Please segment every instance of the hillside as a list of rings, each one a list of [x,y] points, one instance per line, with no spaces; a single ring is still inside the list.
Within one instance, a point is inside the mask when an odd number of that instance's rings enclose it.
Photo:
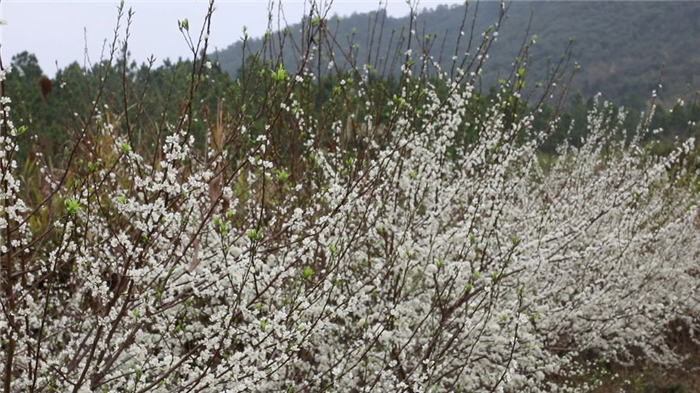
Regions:
[[[498,40],[492,47],[484,75],[485,88],[493,85],[499,76],[510,71],[512,63],[525,36],[531,14],[533,21],[528,36],[537,35],[537,42],[532,51],[532,66],[528,82],[533,83],[544,78],[548,59],[558,60],[565,51],[570,37],[574,38],[572,59],[582,66],[572,88],[587,97],[601,91],[605,97],[630,106],[640,107],[652,94],[664,64],[662,100],[670,102],[700,87],[700,2],[600,2],[594,1],[538,2],[521,1],[512,3],[500,30]],[[367,14],[355,14],[341,19],[333,17],[326,22],[330,31],[337,31],[338,47],[345,51],[354,43],[357,59],[367,60],[367,47],[371,46],[370,63],[376,68],[391,70],[391,58],[396,52],[396,44],[408,31],[408,17],[398,18],[387,17],[383,11]],[[449,69],[466,6],[441,6],[419,12],[417,34],[422,38],[429,33],[433,41],[431,53],[445,67]],[[235,75],[242,63],[242,43],[238,42],[214,54],[228,73]],[[480,32],[498,19],[499,2],[482,2],[478,6],[475,31]],[[283,57],[286,66],[292,69],[297,65],[292,45],[286,45]],[[249,40],[246,51],[249,55],[262,46],[262,38]],[[468,10],[466,31],[467,35],[476,5],[471,5]],[[300,24],[289,26],[289,30],[298,43]],[[459,45],[459,53],[467,51],[466,38]],[[375,29],[374,39],[370,41],[370,32]]]

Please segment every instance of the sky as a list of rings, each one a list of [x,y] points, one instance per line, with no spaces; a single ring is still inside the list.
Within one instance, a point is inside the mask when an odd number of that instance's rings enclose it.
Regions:
[[[100,59],[105,40],[111,42],[116,24],[118,0],[0,0],[0,18],[4,21],[0,29],[0,50],[4,64],[9,64],[12,56],[25,50],[36,55],[43,70],[48,75],[53,76],[58,68],[63,68],[76,60],[82,65],[87,57],[92,64]],[[178,28],[178,20],[188,19],[191,31],[198,31],[204,20],[209,0],[126,0],[125,9],[132,8],[134,13],[129,44],[132,59],[141,63],[154,54],[157,65],[167,58],[173,60],[190,55],[188,47]],[[217,0],[210,39],[210,49],[223,49],[237,41],[242,35],[242,30],[245,25],[251,37],[260,37],[267,26],[268,0]],[[331,14],[350,15],[354,12],[367,12],[378,9],[379,0],[352,1],[346,0],[335,0],[331,6]],[[282,4],[287,21],[291,24],[299,21],[305,13],[303,0],[283,0]],[[409,11],[405,0],[389,0],[386,11],[392,16],[406,16]],[[437,1],[421,1],[422,6],[437,6]],[[124,37],[124,22],[119,36]]]

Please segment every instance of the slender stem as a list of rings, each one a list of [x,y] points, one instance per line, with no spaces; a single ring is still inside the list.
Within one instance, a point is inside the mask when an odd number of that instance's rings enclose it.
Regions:
[[[12,242],[11,218],[8,212],[10,202],[8,194],[9,189],[7,176],[11,166],[7,161],[7,158],[3,158],[0,167],[3,173],[3,178],[2,185],[4,198],[3,203],[4,211],[7,216],[7,221],[3,245],[6,249],[5,260],[5,271],[6,275],[5,284],[5,289],[6,303],[5,312],[8,319],[9,336],[7,346],[6,358],[3,383],[3,389],[5,393],[10,393],[15,349],[14,320],[13,312],[14,308],[14,299],[13,286],[14,282],[13,275]],[[4,144],[8,143],[9,131],[7,112],[1,108],[3,121],[2,128],[2,135],[4,140]],[[6,84],[4,78],[0,84],[0,96],[6,97]],[[4,71],[5,69],[0,58],[0,71]]]

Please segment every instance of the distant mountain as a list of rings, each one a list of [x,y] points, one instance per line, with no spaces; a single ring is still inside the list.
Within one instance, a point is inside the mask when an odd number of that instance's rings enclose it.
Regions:
[[[498,39],[493,45],[485,68],[484,83],[494,85],[498,78],[509,73],[525,35],[532,14],[529,36],[537,35],[537,42],[532,49],[532,63],[528,79],[531,84],[545,79],[548,58],[556,62],[564,52],[571,36],[575,39],[572,60],[582,65],[572,89],[587,97],[601,91],[605,97],[630,106],[640,107],[651,95],[652,90],[658,90],[657,81],[664,65],[661,97],[669,102],[700,88],[700,2],[686,1],[543,1],[539,2],[517,1],[512,3],[501,26]],[[389,18],[381,11],[367,14],[356,14],[341,19],[329,18],[326,23],[331,31],[337,31],[338,47],[347,52],[352,43],[356,43],[355,52],[359,64],[364,63],[368,56],[366,48],[373,44],[369,59],[374,67],[393,72],[391,65],[399,37],[408,35],[409,18]],[[446,69],[450,68],[466,6],[442,6],[419,12],[416,32],[422,40],[429,33],[433,42],[431,53]],[[243,58],[241,41],[215,54],[225,71],[234,75],[241,66]],[[493,1],[479,3],[475,28],[477,39],[485,28],[497,21],[500,3]],[[295,69],[298,57],[290,45],[286,45],[283,56],[286,68]],[[247,54],[261,47],[263,39],[253,39],[247,43]],[[465,31],[468,37],[475,6],[474,2],[469,6]],[[298,41],[301,24],[289,26],[288,32]],[[462,37],[458,52],[464,54],[468,40]],[[375,37],[370,41],[372,29]],[[273,41],[279,36],[273,33]]]

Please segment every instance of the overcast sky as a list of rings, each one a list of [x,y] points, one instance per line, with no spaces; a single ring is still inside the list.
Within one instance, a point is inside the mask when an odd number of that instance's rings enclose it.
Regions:
[[[87,37],[87,50],[89,58],[93,63],[99,60],[104,40],[113,36],[119,0],[0,0],[0,17],[5,23],[0,29],[0,41],[3,61],[6,65],[16,53],[26,50],[36,55],[44,72],[50,76],[56,73],[56,62],[61,69],[76,60],[83,65]],[[144,62],[152,53],[158,60],[158,65],[166,58],[175,59],[189,56],[188,48],[177,27],[177,21],[188,17],[191,31],[201,27],[209,0],[126,0],[126,8],[131,7],[135,12],[129,44],[133,60]],[[244,25],[248,27],[249,34],[255,38],[263,34],[267,24],[267,0],[250,0],[244,1],[218,0],[212,26],[211,49],[222,49],[240,39]],[[335,0],[330,14],[349,15],[355,12],[365,12],[378,9],[378,0],[355,1]],[[284,13],[290,24],[298,22],[304,13],[304,3],[300,0],[295,1],[283,0]],[[393,16],[404,16],[409,12],[405,0],[390,0],[387,7],[388,13]],[[450,1],[421,1],[422,6],[430,7]]]

